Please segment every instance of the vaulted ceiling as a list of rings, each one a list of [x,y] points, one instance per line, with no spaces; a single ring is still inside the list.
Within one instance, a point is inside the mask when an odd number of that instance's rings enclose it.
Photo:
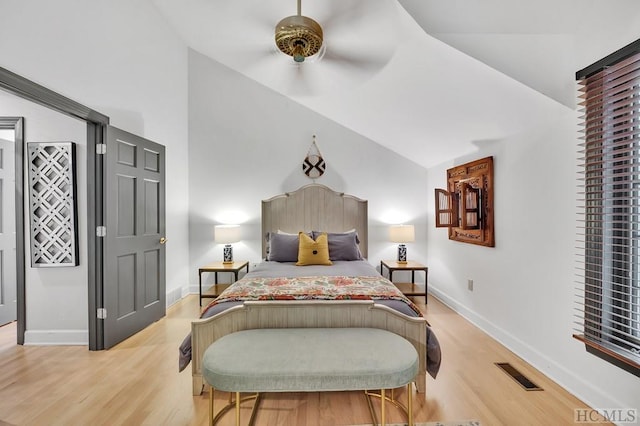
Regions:
[[[575,84],[573,78],[576,70],[598,59],[592,57],[594,51],[604,57],[612,48],[602,40],[609,36],[626,44],[640,37],[640,4],[635,0],[540,0],[533,2],[498,0],[308,0],[302,1],[302,14],[313,18],[323,26],[326,47],[318,59],[297,64],[277,50],[273,41],[275,24],[284,17],[297,14],[295,0],[264,0],[259,2],[218,0],[152,0],[155,5],[190,47],[425,167],[429,167],[474,151],[479,144],[524,132],[539,125],[565,109],[574,109]]]

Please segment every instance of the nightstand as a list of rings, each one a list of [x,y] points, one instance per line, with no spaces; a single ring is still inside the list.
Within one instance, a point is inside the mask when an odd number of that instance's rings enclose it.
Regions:
[[[249,261],[235,261],[231,263],[224,263],[221,261],[216,261],[199,268],[199,302],[202,307],[202,298],[215,298],[231,284],[218,284],[218,272],[226,272],[233,273],[235,278],[234,282],[238,280],[238,276],[240,271],[245,268],[247,273],[249,272]],[[202,273],[215,273],[215,279],[213,288],[213,292],[203,294],[202,289]]]
[[[412,261],[408,261],[405,263],[399,263],[394,260],[381,260],[381,266],[380,271],[383,276],[383,268],[387,268],[389,275],[389,280],[393,282],[392,276],[394,271],[411,271],[411,283],[394,283],[402,292],[404,294],[408,296],[425,296],[425,305],[427,302],[427,291],[428,271],[428,267],[418,262]],[[415,271],[424,271],[425,275],[425,281],[424,285],[420,284],[415,284]]]

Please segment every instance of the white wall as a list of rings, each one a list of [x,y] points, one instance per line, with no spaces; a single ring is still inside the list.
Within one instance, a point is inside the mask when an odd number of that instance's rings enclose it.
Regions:
[[[444,301],[543,372],[590,405],[599,408],[640,408],[638,378],[586,352],[583,344],[572,338],[576,289],[575,276],[578,150],[578,113],[566,107],[564,113],[551,115],[546,125],[504,139],[477,144],[479,148],[474,156],[456,159],[428,170],[429,217],[428,246],[431,290]],[[446,230],[435,230],[433,187],[446,188],[446,168],[490,155],[494,155],[496,248],[486,248],[447,240]],[[474,279],[474,292],[467,290],[467,279]],[[611,47],[611,52],[627,43],[626,39],[621,45]],[[566,83],[572,84],[573,75],[568,75]],[[601,58],[594,56],[592,62]]]
[[[28,173],[28,161],[25,154],[25,183],[23,192],[25,199],[25,248],[24,255],[26,268],[25,274],[26,307],[27,317],[25,339],[25,344],[58,342],[68,344],[85,344],[88,340],[88,321],[87,314],[88,298],[86,281],[87,273],[87,226],[86,131],[86,123],[56,112],[52,110],[0,91],[0,116],[20,116],[25,118],[24,127],[25,146],[23,150],[26,154],[26,144],[32,142],[76,142],[77,201],[78,213],[77,221],[80,264],[76,267],[34,268],[30,267],[29,186],[26,177]]]
[[[142,136],[166,146],[167,188],[167,303],[180,298],[188,283],[188,166],[187,48],[149,2],[120,0],[87,3],[80,0],[14,2],[6,0],[0,0],[0,66],[32,80],[110,117],[112,125]],[[64,328],[87,329],[87,310],[85,305],[70,306],[66,316],[50,318],[45,327],[52,330]],[[26,299],[39,302],[27,306],[27,330],[33,326],[32,320],[38,310],[47,309],[28,281]],[[86,273],[81,282],[86,288]],[[86,256],[80,260],[86,267]],[[69,317],[78,319],[69,324]]]
[[[426,261],[426,170],[392,152],[261,85],[192,50],[189,62],[190,153],[189,168],[191,217],[190,222],[190,258],[192,291],[197,291],[197,267],[222,258],[222,247],[213,241],[213,225],[228,221],[242,224],[243,241],[234,245],[234,258],[259,262],[261,254],[260,218],[261,200],[313,182],[302,173],[302,162],[312,142],[312,135],[317,134],[317,144],[327,164],[327,172],[316,181],[333,189],[367,199],[369,204],[369,261],[378,266],[381,258],[394,258],[396,247],[387,240],[387,224],[391,222],[415,223],[417,243],[408,244],[409,256],[418,261]]]

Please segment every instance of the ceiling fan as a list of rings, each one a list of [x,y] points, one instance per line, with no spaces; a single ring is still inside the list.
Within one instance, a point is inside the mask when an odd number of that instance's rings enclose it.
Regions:
[[[297,0],[297,14],[283,18],[276,24],[274,39],[277,53],[292,57],[296,67],[279,66],[276,72],[280,74],[280,86],[286,94],[303,96],[324,94],[338,88],[353,87],[365,81],[382,69],[391,58],[396,47],[395,12],[392,2],[367,0],[332,0],[312,3],[313,14],[319,16],[318,20],[302,14],[301,0]],[[303,65],[306,61],[314,64]]]
[[[390,61],[398,44],[399,25],[398,4],[387,0],[306,0],[304,16],[301,10],[301,0],[297,0],[297,14],[283,18],[292,5],[291,0],[264,0],[257,2],[221,0],[153,0],[167,19],[174,24],[190,47],[266,86],[283,94],[294,97],[322,96],[331,93],[357,87],[379,72]]]
[[[318,53],[323,45],[323,34],[322,27],[314,19],[301,15],[301,0],[297,0],[297,15],[289,16],[279,21],[275,28],[275,41],[276,45],[281,52],[293,57],[294,61],[299,63],[304,61],[306,57],[312,56]]]

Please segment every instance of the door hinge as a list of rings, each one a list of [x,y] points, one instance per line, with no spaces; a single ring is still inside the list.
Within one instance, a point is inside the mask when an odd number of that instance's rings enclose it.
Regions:
[[[97,318],[100,319],[106,319],[107,317],[107,313],[106,308],[97,308]]]
[[[97,226],[96,229],[96,236],[99,237],[105,237],[106,235],[106,227],[104,226]]]
[[[101,154],[106,154],[106,144],[96,144],[96,154],[103,155]]]

